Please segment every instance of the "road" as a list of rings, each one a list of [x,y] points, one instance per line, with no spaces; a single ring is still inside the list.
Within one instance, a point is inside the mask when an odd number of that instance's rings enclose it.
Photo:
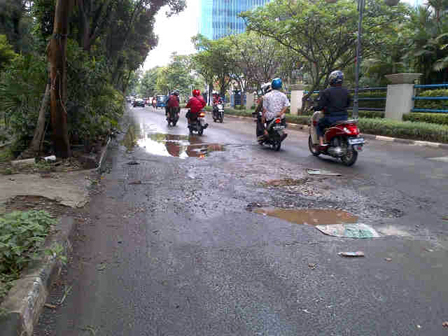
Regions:
[[[86,211],[85,221],[79,224],[73,258],[59,283],[55,285],[48,302],[59,306],[55,311],[46,309],[35,331],[36,336],[51,335],[220,335],[448,335],[448,330],[441,325],[448,320],[448,234],[448,163],[439,158],[448,157],[448,151],[389,142],[369,141],[354,167],[346,167],[332,159],[315,158],[307,151],[307,133],[290,130],[282,150],[277,152],[258,146],[255,141],[253,121],[227,117],[222,125],[211,122],[203,137],[189,137],[184,117],[175,128],[168,128],[162,111],[146,108],[129,109],[125,121],[125,131],[113,145],[107,158],[108,168]],[[297,218],[312,224],[336,221],[347,215],[378,230],[382,237],[374,239],[348,239],[324,235],[313,226],[293,223]],[[301,211],[292,217],[291,212],[284,219],[263,215],[263,208],[333,210],[323,216]],[[309,176],[307,168],[329,170],[342,176]],[[346,251],[364,251],[365,258],[343,258],[337,254]]]

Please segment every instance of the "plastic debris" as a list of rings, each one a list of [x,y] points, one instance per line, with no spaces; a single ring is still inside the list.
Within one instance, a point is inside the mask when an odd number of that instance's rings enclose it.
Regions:
[[[371,227],[365,224],[355,223],[357,224],[341,224],[321,225],[317,225],[316,228],[324,234],[336,237],[365,239],[372,238],[380,238],[378,232]]]
[[[392,258],[385,258],[385,261],[389,261],[388,262],[392,261]]]
[[[365,256],[364,252],[360,251],[355,251],[357,252],[340,252],[337,254],[343,257],[350,257],[354,258],[359,257],[365,257]]]
[[[320,170],[308,169],[307,172],[310,175],[316,175],[333,176],[341,176],[342,174],[329,171],[325,170]]]
[[[52,162],[56,161],[56,157],[55,155],[51,155],[51,156],[44,157],[44,160],[47,162]]]
[[[442,326],[446,328],[448,328],[448,321],[446,321],[442,323]]]
[[[57,307],[57,306],[50,304],[45,304],[44,306],[47,308],[52,309],[56,309]]]
[[[130,165],[139,165],[140,163],[136,161],[131,161],[126,164]]]
[[[308,267],[313,270],[316,269],[317,265],[316,263],[310,263],[309,262]]]

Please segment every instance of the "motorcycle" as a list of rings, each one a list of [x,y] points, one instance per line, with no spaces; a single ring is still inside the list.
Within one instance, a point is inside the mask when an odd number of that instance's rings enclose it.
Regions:
[[[166,119],[168,123],[168,126],[176,126],[177,123],[179,119],[179,112],[177,108],[169,108],[168,111],[168,115]]]
[[[217,104],[216,103],[213,107],[213,119],[215,123],[218,119],[220,122],[221,123],[223,123],[224,113],[224,105],[221,103]]]
[[[274,150],[278,151],[281,149],[281,145],[283,141],[288,135],[284,132],[285,127],[286,129],[286,124],[285,120],[278,117],[269,122],[266,128],[268,132],[268,136],[263,138],[264,139],[259,139],[260,136],[264,134],[264,128],[262,122],[262,112],[257,113],[252,114],[255,119],[254,121],[257,122],[256,134],[258,142],[261,146],[266,145],[271,146]]]
[[[193,132],[197,132],[198,135],[201,136],[203,135],[203,132],[208,126],[205,119],[206,113],[203,111],[202,110],[199,114],[197,119],[192,121],[191,122],[188,126],[191,135]],[[190,111],[187,112],[190,113]]]
[[[329,146],[320,146],[317,131],[318,122],[323,116],[322,112],[319,111],[314,113],[311,119],[311,124],[308,143],[310,152],[315,156],[323,155],[327,155],[341,160],[344,165],[351,166],[357,161],[358,153],[363,150],[363,146],[365,142],[363,138],[359,137],[359,130],[356,120],[352,120],[340,121],[330,126],[325,132],[324,137]]]

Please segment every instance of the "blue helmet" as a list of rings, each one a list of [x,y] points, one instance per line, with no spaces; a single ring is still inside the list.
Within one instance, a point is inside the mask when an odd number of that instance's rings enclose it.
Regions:
[[[329,81],[330,85],[335,85],[342,84],[344,79],[344,75],[342,71],[338,70],[334,71],[329,75]]]
[[[281,78],[275,78],[274,80],[273,78],[271,85],[272,89],[277,90],[282,88],[282,82]]]

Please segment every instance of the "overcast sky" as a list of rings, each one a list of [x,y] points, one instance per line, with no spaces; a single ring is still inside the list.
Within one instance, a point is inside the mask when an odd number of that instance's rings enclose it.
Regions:
[[[144,64],[144,71],[156,66],[163,66],[169,64],[171,52],[176,52],[179,54],[190,54],[195,52],[194,46],[191,42],[191,38],[198,33],[200,10],[200,0],[186,0],[187,8],[178,15],[175,15],[169,18],[166,17],[167,8],[162,8],[156,17],[155,33],[159,36],[159,42],[157,47],[150,52]]]

